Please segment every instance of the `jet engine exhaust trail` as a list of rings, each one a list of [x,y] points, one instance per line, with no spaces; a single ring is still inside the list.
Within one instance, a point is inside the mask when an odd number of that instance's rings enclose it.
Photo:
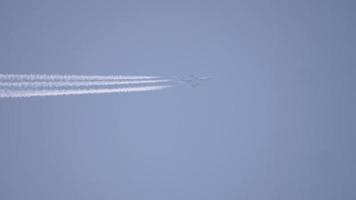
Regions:
[[[99,94],[112,93],[120,93],[141,92],[148,91],[161,90],[172,86],[165,85],[167,86],[150,86],[134,87],[118,88],[114,88],[92,89],[67,89],[57,90],[59,89],[51,90],[0,90],[0,98],[16,98],[20,97],[25,98],[25,97],[46,96],[58,96],[79,95]]]
[[[67,81],[93,81],[95,80],[99,81],[108,80],[123,80],[144,79],[154,79],[159,77],[151,76],[109,76],[87,75],[58,75],[36,74],[0,74],[0,81],[41,81],[39,80],[48,81],[54,81],[58,80]]]
[[[169,82],[172,80],[158,79],[156,80],[133,80],[111,81],[43,81],[29,82],[31,81],[23,82],[13,82],[15,81],[7,82],[0,82],[0,87],[10,87],[37,88],[46,87],[50,88],[57,87],[80,87],[99,86],[120,85],[144,84],[155,83],[160,83]]]
[[[159,90],[171,87],[174,81],[167,79],[161,79],[155,76],[98,76],[92,75],[88,76],[84,75],[58,75],[36,74],[0,74],[0,98],[32,97],[39,96],[57,96],[78,95],[93,94],[116,93],[141,92]]]
[[[211,77],[198,77],[193,75],[186,78],[178,78],[162,79],[156,76],[118,76],[112,75],[108,76],[88,75],[60,75],[38,74],[0,74],[0,98],[32,97],[39,96],[60,96],[75,95],[94,94],[138,92],[159,90],[178,85],[181,83],[194,87],[198,86],[201,81],[209,79]]]

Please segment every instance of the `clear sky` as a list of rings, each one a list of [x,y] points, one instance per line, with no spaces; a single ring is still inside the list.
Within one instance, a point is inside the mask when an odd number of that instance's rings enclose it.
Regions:
[[[150,199],[159,200],[203,199],[208,200],[225,199],[274,200],[279,199],[302,200],[356,199],[356,103],[356,2],[349,0],[247,1],[204,1],[184,0],[170,1],[66,0],[56,1],[0,0],[0,73],[84,74],[89,75],[150,75],[166,77],[195,75],[209,76],[214,78],[195,88],[181,86],[167,90],[132,94],[111,94],[87,96],[53,97],[42,97],[23,99],[0,99],[0,199],[13,200],[113,199],[134,200]]]

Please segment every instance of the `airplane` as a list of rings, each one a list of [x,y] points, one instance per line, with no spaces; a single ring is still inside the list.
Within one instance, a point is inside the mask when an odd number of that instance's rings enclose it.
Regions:
[[[211,79],[211,77],[205,76],[200,77],[193,75],[190,76],[186,78],[176,78],[176,81],[190,86],[192,87],[196,87],[199,86],[201,81],[203,81]]]

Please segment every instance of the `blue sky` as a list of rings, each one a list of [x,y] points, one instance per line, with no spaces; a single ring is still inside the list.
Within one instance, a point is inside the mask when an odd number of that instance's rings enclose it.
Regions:
[[[107,94],[103,95],[0,100],[0,199],[217,199],[356,199],[354,187],[356,178],[355,140],[356,87],[355,48],[356,42],[355,5],[353,1],[194,1],[47,1],[1,0],[0,5],[0,73],[74,74],[97,75],[149,75],[167,77],[197,75],[213,77],[196,88],[178,87],[167,90],[133,94]]]

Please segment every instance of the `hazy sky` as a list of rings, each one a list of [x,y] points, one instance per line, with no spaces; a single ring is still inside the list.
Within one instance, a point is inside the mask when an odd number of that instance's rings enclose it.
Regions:
[[[167,90],[130,94],[109,94],[89,96],[41,97],[22,99],[0,99],[0,199],[13,200],[113,199],[134,200],[150,199],[161,200],[203,199],[208,200],[226,199],[273,200],[279,199],[300,200],[356,199],[356,65],[356,3],[350,0],[248,1],[196,1],[192,0],[162,1],[113,1],[67,0],[56,1],[0,0],[0,73],[84,74],[89,75],[149,75],[167,77],[195,75],[209,76],[214,78],[195,88],[181,86]]]

